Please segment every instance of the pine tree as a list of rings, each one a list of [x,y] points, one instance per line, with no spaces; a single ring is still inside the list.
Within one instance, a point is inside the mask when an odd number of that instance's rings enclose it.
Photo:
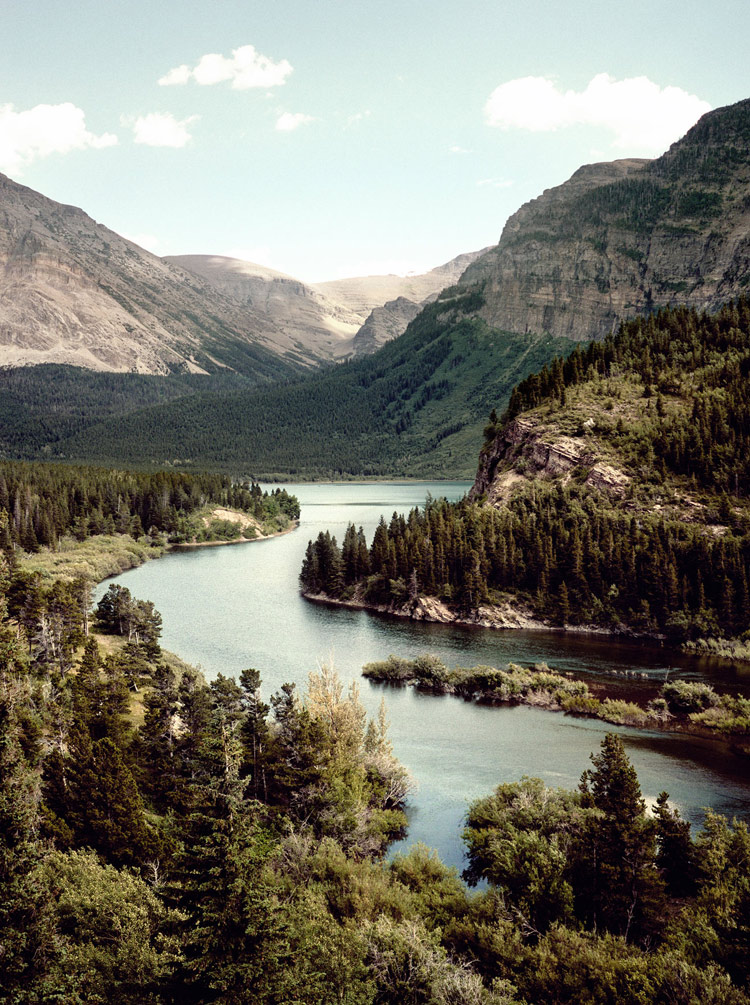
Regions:
[[[580,785],[584,806],[591,806],[600,812],[591,820],[584,841],[582,861],[587,878],[579,889],[579,908],[590,918],[594,928],[600,927],[630,939],[644,936],[658,919],[663,903],[663,890],[656,868],[656,834],[653,822],[646,818],[645,807],[636,773],[626,754],[622,741],[616,734],[607,734],[602,742],[601,753],[590,756],[595,768],[583,772]]]

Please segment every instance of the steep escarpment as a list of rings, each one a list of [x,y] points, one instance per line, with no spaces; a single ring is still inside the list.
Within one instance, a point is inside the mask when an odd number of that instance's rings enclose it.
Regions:
[[[0,365],[15,366],[44,363],[64,363],[99,371],[135,372],[144,374],[238,372],[261,382],[298,372],[302,361],[295,357],[267,317],[231,301],[200,278],[162,260],[96,222],[79,208],[59,204],[0,174]]]
[[[490,325],[513,332],[543,332],[584,342],[614,332],[622,320],[649,313],[659,307],[679,304],[712,310],[746,290],[750,279],[750,99],[709,113],[659,160],[623,160],[581,167],[569,180],[521,207],[507,222],[498,245],[468,267],[461,282],[484,282],[485,302],[480,314]]]

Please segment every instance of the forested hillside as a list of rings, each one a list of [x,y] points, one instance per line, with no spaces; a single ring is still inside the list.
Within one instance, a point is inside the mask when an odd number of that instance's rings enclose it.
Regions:
[[[199,393],[92,426],[75,436],[50,442],[50,455],[76,459],[144,465],[180,464],[262,476],[312,477],[466,475],[472,473],[484,418],[492,405],[505,402],[513,385],[569,344],[565,340],[512,336],[491,329],[479,319],[464,320],[464,314],[481,303],[481,289],[446,291],[411,324],[406,333],[369,357],[284,386],[222,394]]]
[[[540,618],[555,625],[599,625],[613,630],[665,635],[676,643],[712,637],[750,639],[750,512],[748,508],[750,412],[750,302],[742,299],[711,316],[680,307],[623,325],[619,333],[555,361],[516,387],[502,422],[492,413],[472,499],[452,505],[439,501],[378,528],[369,550],[360,542],[355,563],[349,534],[341,554],[331,541],[318,541],[309,551],[301,582],[307,591],[407,608],[421,595],[435,596],[465,614],[510,598]]]
[[[508,784],[470,806],[464,836],[469,856],[464,880],[483,887],[474,892],[423,845],[385,862],[384,851],[403,830],[410,780],[390,749],[385,708],[368,723],[355,686],[346,692],[330,667],[311,674],[304,697],[287,683],[265,703],[258,670],[247,668],[207,684],[194,670],[159,649],[161,618],[152,605],[113,585],[91,616],[85,591],[18,573],[12,547],[0,558],[0,1002],[10,1005],[117,1003],[121,1005],[282,1005],[419,1005],[600,1005],[747,1005],[750,907],[750,838],[746,825],[710,814],[697,837],[663,794],[650,815],[619,737],[608,735],[576,792],[548,789],[537,779]]]
[[[170,401],[200,391],[226,392],[251,386],[252,381],[240,374],[228,371],[210,375],[177,374],[162,376],[131,373],[109,373],[56,364],[42,364],[37,366],[0,369],[0,456],[22,459],[44,458],[53,452],[56,441],[78,434],[105,418],[124,415],[145,407]]]

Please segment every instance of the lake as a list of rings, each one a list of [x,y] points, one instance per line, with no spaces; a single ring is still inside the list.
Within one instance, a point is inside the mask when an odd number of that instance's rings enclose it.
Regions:
[[[648,802],[666,788],[673,804],[696,825],[706,805],[726,814],[747,816],[750,809],[750,763],[734,756],[723,743],[621,727],[526,707],[494,707],[474,705],[452,696],[434,696],[368,682],[360,676],[362,665],[393,653],[407,657],[432,651],[450,666],[461,665],[547,662],[554,669],[573,672],[593,683],[605,681],[614,690],[651,695],[668,676],[710,680],[724,689],[750,691],[750,670],[601,636],[558,632],[498,631],[427,624],[308,602],[298,592],[298,576],[307,541],[328,528],[341,544],[348,522],[363,526],[369,541],[379,519],[424,503],[428,491],[433,497],[460,498],[470,487],[465,481],[420,483],[310,484],[283,486],[298,496],[302,508],[300,529],[284,536],[254,543],[176,551],[116,578],[138,598],[152,600],[164,618],[162,645],[202,669],[209,680],[219,672],[236,677],[245,666],[261,671],[265,701],[285,682],[292,681],[304,692],[309,672],[324,662],[332,662],[345,682],[357,679],[367,711],[375,715],[382,696],[386,698],[394,752],[413,774],[417,788],[410,801],[408,842],[422,841],[437,849],[445,862],[462,868],[461,826],[468,802],[491,791],[499,784],[533,774],[553,786],[575,787],[606,732],[621,733]],[[111,581],[99,585],[97,600]]]

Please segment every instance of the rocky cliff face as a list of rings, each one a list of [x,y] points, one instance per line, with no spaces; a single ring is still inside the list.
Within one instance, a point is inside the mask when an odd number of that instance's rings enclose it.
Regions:
[[[59,204],[0,175],[0,365],[16,366],[48,362],[67,363],[96,370],[131,371],[142,373],[199,372],[233,369],[262,380],[299,371],[299,364],[290,354],[287,363],[281,358],[287,349],[269,318],[229,300],[201,279],[158,258],[97,223],[78,208]]]
[[[402,334],[424,305],[416,303],[404,297],[400,297],[395,300],[389,301],[382,306],[374,308],[363,325],[359,328],[352,342],[352,347],[355,355],[363,355],[373,353],[384,344]]]
[[[535,419],[519,417],[506,424],[491,444],[487,445],[481,453],[475,482],[470,493],[471,498],[483,497],[492,505],[499,506],[508,500],[515,486],[526,480],[538,478],[558,478],[565,484],[575,471],[580,472],[586,484],[615,498],[623,496],[631,480],[629,476],[599,456],[595,443],[586,437],[576,438],[564,435]]]
[[[467,268],[460,283],[483,282],[486,302],[480,313],[491,326],[519,333],[542,332],[578,340],[602,338],[623,320],[667,305],[682,304],[710,310],[747,289],[750,278],[750,104],[750,100],[706,114],[690,132],[657,161],[624,160],[581,167],[569,181],[525,205],[508,220],[498,245]]]

